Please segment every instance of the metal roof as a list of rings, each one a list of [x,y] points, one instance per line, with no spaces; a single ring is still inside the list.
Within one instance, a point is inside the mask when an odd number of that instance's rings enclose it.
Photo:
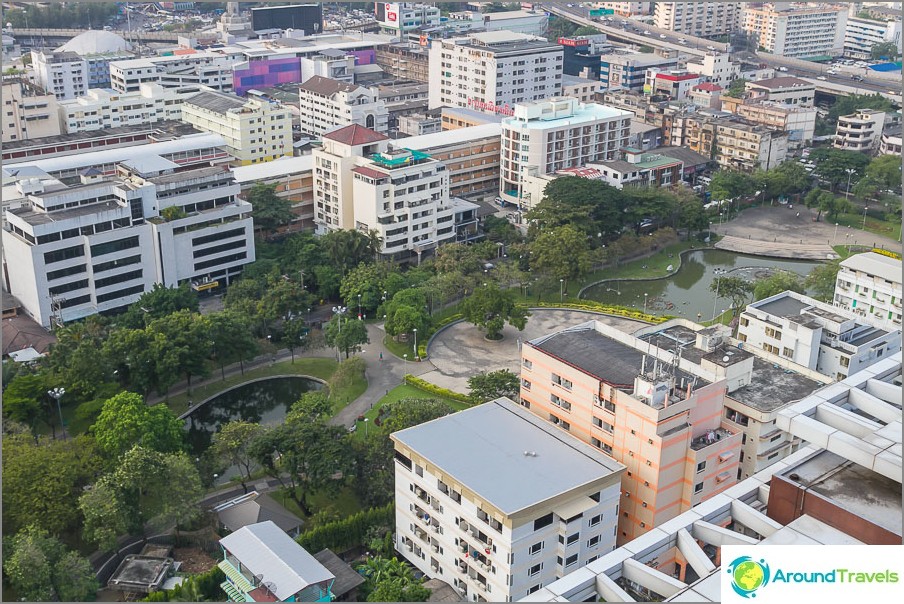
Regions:
[[[893,283],[902,283],[902,261],[898,260],[873,252],[867,252],[849,257],[841,262],[841,266],[854,271],[858,271],[877,276]]]
[[[220,540],[220,544],[233,555],[255,576],[262,576],[262,583],[272,584],[271,590],[282,602],[310,585],[333,580],[335,576],[272,521],[268,521],[246,526]]]
[[[507,398],[501,398],[392,434],[392,439],[408,447],[434,464],[444,473],[475,492],[477,496],[509,515],[622,471],[624,466],[584,443],[528,412]]]
[[[235,96],[212,91],[204,91],[184,101],[185,103],[200,107],[218,113],[224,113],[232,109],[239,109],[243,107],[247,101],[241,98]]]

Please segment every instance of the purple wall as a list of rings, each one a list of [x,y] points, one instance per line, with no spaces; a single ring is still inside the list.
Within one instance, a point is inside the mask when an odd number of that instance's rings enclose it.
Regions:
[[[299,58],[269,59],[250,60],[248,69],[234,70],[233,83],[235,94],[243,97],[249,89],[271,86],[286,83],[301,83],[301,63]],[[369,65],[375,63],[375,50],[371,49],[347,51],[355,57],[356,65]]]

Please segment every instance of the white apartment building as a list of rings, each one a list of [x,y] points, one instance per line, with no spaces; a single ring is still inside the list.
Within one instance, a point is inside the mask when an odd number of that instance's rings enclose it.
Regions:
[[[833,146],[840,149],[863,152],[869,154],[874,153],[879,147],[886,117],[885,112],[871,109],[860,109],[856,113],[843,116],[839,116],[836,127],[836,131]]]
[[[729,54],[725,53],[710,52],[703,56],[687,62],[686,71],[704,76],[706,80],[723,88],[728,88],[732,81],[740,77],[741,67],[739,63],[732,62]]]
[[[24,78],[4,77],[2,81],[2,118],[0,132],[3,143],[7,143],[50,136],[55,136],[61,133],[59,120],[57,116],[58,104],[55,95],[47,93]]]
[[[504,30],[510,32],[539,36],[545,36],[548,25],[548,15],[543,11],[535,11],[518,10],[514,11],[504,11],[492,13],[484,13],[473,11],[451,12],[447,25],[470,24],[471,29],[479,28],[488,31],[495,31]]]
[[[601,86],[600,81],[564,74],[561,96],[573,98],[581,102],[586,103],[594,102],[598,92],[601,92]]]
[[[615,53],[600,55],[600,81],[604,90],[617,89],[627,89],[637,91],[642,91],[645,83],[647,69],[655,68],[665,70],[678,68],[679,61],[678,57],[667,58],[653,53]]]
[[[902,154],[902,129],[901,125],[894,125],[896,126],[887,127],[883,130],[880,141],[879,152],[882,155],[894,155],[901,156]]]
[[[523,206],[523,180],[530,172],[539,175],[553,173],[565,168],[580,167],[590,162],[616,159],[620,151],[627,146],[633,113],[594,103],[583,103],[571,98],[554,98],[544,101],[514,105],[514,117],[505,118],[502,123],[502,157],[500,187],[500,196],[506,203]],[[533,205],[540,200],[532,200]]]
[[[896,45],[900,54],[902,47],[902,26],[901,19],[878,19],[849,16],[847,20],[844,39],[844,56],[855,59],[872,60],[871,50],[874,45],[890,41]]]
[[[538,37],[501,31],[470,34],[467,38],[437,40],[432,43],[429,62],[429,108],[434,109],[442,106],[467,107],[490,113],[512,115],[514,104],[541,100],[560,95],[562,90],[564,52],[562,47]]]
[[[111,87],[118,92],[137,92],[142,82],[156,83],[168,88],[192,85],[203,85],[222,92],[231,92],[233,88],[233,71],[235,64],[229,57],[209,52],[198,52],[191,54],[153,57],[109,62]]]
[[[87,61],[74,52],[52,52],[46,53],[39,50],[32,50],[31,56],[36,82],[46,91],[54,95],[58,101],[85,95],[89,87],[89,73]]]
[[[182,108],[183,121],[201,130],[221,135],[226,141],[227,150],[235,159],[235,165],[246,165],[268,161],[293,154],[292,119],[290,111],[280,103],[266,98],[254,91],[249,91],[245,99],[218,92],[204,91],[184,100]]]
[[[772,101],[764,101],[753,99],[734,99],[730,97],[722,97],[720,104],[722,110],[733,113],[751,122],[787,132],[788,136],[788,148],[799,148],[810,143],[814,137],[817,112],[816,107],[804,107],[784,104]]]
[[[902,324],[902,263],[900,259],[873,252],[868,252],[852,256],[842,262],[837,278],[833,304],[837,307],[850,310],[874,325],[889,329],[900,329]]]
[[[771,101],[782,104],[803,107],[813,107],[815,95],[815,85],[805,80],[789,76],[781,76],[773,78],[745,83],[745,90],[754,94],[754,98]]]
[[[354,85],[356,55],[340,50],[334,49],[324,49],[310,57],[300,57],[301,73],[301,82],[306,82],[313,77],[318,76]]]
[[[866,323],[854,314],[794,292],[787,291],[750,304],[740,315],[737,339],[747,346],[763,349],[771,358],[791,361],[839,381],[901,350],[901,330],[887,331]]]
[[[56,52],[73,52],[86,62],[88,74],[88,88],[106,88],[110,86],[110,78],[109,61],[132,59],[135,55],[130,51],[131,45],[118,34],[108,31],[89,30],[74,37],[65,44],[56,49]]]
[[[199,290],[224,286],[241,273],[243,265],[255,260],[251,206],[237,197],[239,189],[226,166],[209,166],[176,173],[177,164],[157,156],[121,163],[117,178],[104,180],[96,170],[85,172],[79,185],[45,187],[38,178],[18,182],[29,204],[7,211],[2,238],[10,290],[34,319],[45,326],[113,310],[131,304],[158,282],[171,287],[187,282]]]
[[[656,1],[654,11],[654,25],[658,28],[666,29],[679,33],[696,36],[721,36],[736,31],[741,18],[741,4],[736,2],[660,2]]]
[[[378,90],[319,76],[314,76],[299,86],[299,113],[301,133],[319,137],[329,130],[353,124],[357,124],[380,133],[386,133],[389,129],[389,113],[385,101],[379,98]]]
[[[841,56],[844,48],[846,25],[848,17],[847,7],[839,4],[825,4],[777,2],[773,3],[747,3],[743,14],[742,27],[747,33],[756,36],[759,45],[769,53],[793,58],[828,57]]]
[[[64,131],[70,134],[131,125],[138,125],[154,123],[161,121],[182,119],[182,102],[205,89],[193,85],[182,88],[165,88],[155,83],[142,83],[137,92],[120,93],[110,89],[89,89],[87,95],[59,102],[59,120]]]
[[[594,3],[594,7],[604,9],[613,10],[615,14],[626,17],[637,16],[643,16],[650,15],[652,7],[652,3],[643,1],[619,1],[615,2],[598,2]]]
[[[622,465],[503,397],[390,435],[395,448],[396,549],[427,576],[453,585],[462,601],[511,601],[521,599],[615,549]]]
[[[392,3],[378,2],[375,8],[376,19],[381,27],[381,33],[402,37],[409,32],[424,26],[439,25],[441,21],[441,12],[439,7],[425,4],[401,2]]]

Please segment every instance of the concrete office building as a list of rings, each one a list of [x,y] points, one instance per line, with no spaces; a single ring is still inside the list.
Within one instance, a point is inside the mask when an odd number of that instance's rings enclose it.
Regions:
[[[24,309],[40,324],[48,326],[122,308],[134,302],[157,282],[169,287],[187,283],[199,291],[223,287],[241,273],[243,265],[255,260],[251,206],[237,197],[239,190],[226,166],[211,166],[176,172],[179,165],[157,156],[122,162],[116,178],[104,179],[98,170],[84,170],[79,185],[46,187],[38,178],[20,181],[17,185],[29,201],[24,207],[6,210],[6,222],[2,235],[10,292],[20,300]]]
[[[682,70],[672,70],[662,71],[656,68],[649,68],[647,72],[644,87],[644,93],[653,96],[664,97],[668,100],[686,100],[692,89],[702,81],[702,76]]]
[[[523,344],[520,401],[532,413],[602,451],[628,468],[622,478],[618,533],[618,544],[625,543],[737,483],[742,434],[725,422],[723,409],[726,389],[744,381],[752,368],[752,355],[723,347],[701,356],[700,363],[710,380],[678,369],[678,360],[668,363],[640,351],[648,347],[644,341],[591,321]]]
[[[874,252],[868,252],[852,256],[842,261],[837,277],[833,304],[837,307],[850,310],[868,322],[883,328],[900,329],[902,324],[902,263],[900,257],[895,258]]]
[[[3,115],[0,129],[4,146],[9,143],[59,135],[61,133],[60,124],[57,114],[58,104],[55,96],[46,92],[25,79],[7,76],[2,79],[2,105]]]
[[[745,83],[745,90],[752,93],[755,100],[766,100],[782,104],[803,107],[814,107],[815,85],[799,78],[787,76],[773,78]]]
[[[732,82],[740,77],[741,68],[741,64],[731,61],[730,55],[726,53],[710,52],[693,60],[689,60],[686,65],[686,70],[691,73],[695,73],[703,76],[707,81],[727,89]]]
[[[597,93],[601,91],[601,85],[599,80],[593,80],[565,74],[563,77],[562,96],[565,97],[573,98],[583,103],[591,103],[597,101]]]
[[[570,98],[555,98],[538,102],[515,105],[514,116],[502,121],[502,152],[500,196],[505,202],[519,206],[524,203],[521,189],[523,179],[534,172],[538,175],[553,173],[565,168],[582,166],[589,162],[617,159],[619,153],[627,144],[632,116],[629,112],[594,103],[585,104]]]
[[[141,84],[137,92],[127,93],[119,93],[111,89],[90,89],[85,96],[59,102],[59,120],[65,132],[71,134],[133,125],[152,124],[163,121],[177,121],[182,119],[182,102],[206,89],[196,86],[190,86],[182,88],[166,88],[154,83]]]
[[[737,30],[741,14],[741,4],[732,2],[660,2],[656,1],[654,11],[654,25],[658,28],[671,30],[677,33],[703,37],[724,35],[729,34]]]
[[[844,56],[860,60],[872,60],[872,47],[877,44],[891,42],[897,46],[899,55],[902,51],[902,25],[901,18],[880,20],[872,18],[862,18],[851,15],[847,20],[844,39]]]
[[[769,358],[786,359],[839,381],[901,350],[901,332],[879,329],[857,318],[854,314],[794,292],[787,291],[750,304],[740,315],[737,339],[749,346],[763,349]]]
[[[177,88],[190,85],[203,85],[222,92],[233,92],[233,70],[236,64],[230,57],[210,52],[195,52],[193,53],[109,62],[111,87],[118,92],[137,92],[142,83],[157,83],[166,88]],[[84,91],[75,96],[85,95]]]
[[[678,68],[679,61],[677,57],[667,58],[651,53],[639,53],[635,54],[605,54],[600,56],[600,78],[602,90],[617,90],[626,89],[640,92],[644,88],[647,70],[653,68],[665,70]]]
[[[31,57],[36,81],[43,89],[55,96],[57,100],[69,99],[84,95],[89,87],[89,79],[87,62],[74,52],[53,52],[47,53],[37,50],[32,50]]]
[[[291,207],[294,217],[285,230],[292,231],[301,230],[310,231],[314,230],[314,198],[313,169],[314,159],[312,155],[285,157],[268,162],[231,168],[233,174],[242,191],[244,197],[255,184],[262,183],[275,186],[275,195],[291,203]]]
[[[815,107],[804,107],[785,104],[773,101],[764,101],[749,97],[739,98],[724,96],[720,98],[721,110],[735,114],[749,122],[762,125],[772,129],[781,130],[788,133],[788,149],[800,148],[811,143],[814,136],[817,111]]]
[[[183,121],[203,131],[221,135],[225,139],[228,152],[235,158],[235,165],[245,165],[264,162],[293,154],[292,119],[289,110],[279,103],[251,93],[244,99],[219,92],[205,91],[185,100],[182,105]]]
[[[545,36],[547,31],[548,23],[547,13],[543,11],[525,10],[516,10],[491,13],[485,13],[474,11],[453,12],[449,14],[448,25],[469,24],[472,29],[481,29],[487,31],[504,31],[535,36]]]
[[[312,56],[300,58],[301,76],[299,82],[304,83],[316,76],[350,84],[354,84],[355,78],[356,55],[346,51],[331,49],[325,49]]]
[[[465,38],[434,41],[430,51],[429,71],[430,75],[430,109],[446,106],[471,108],[486,112],[512,116],[515,104],[547,99],[561,94],[563,55],[562,47],[538,37],[501,31],[474,33]]]
[[[112,61],[132,59],[135,55],[131,52],[131,44],[117,34],[106,31],[90,30],[76,36],[54,52],[73,52],[86,62],[88,77],[88,88],[106,88],[111,85],[109,63]]]
[[[329,130],[354,124],[385,134],[388,130],[389,112],[384,101],[378,98],[377,90],[314,75],[299,87],[299,114],[301,131],[306,134],[319,137]]]
[[[899,545],[901,541],[901,435],[896,425],[900,420],[901,359],[899,355],[812,394],[783,412],[777,418],[776,427],[810,443],[792,455],[634,541],[537,592],[521,601],[549,602],[582,601],[633,602],[637,601],[722,602],[720,582],[724,574],[723,545]]]
[[[797,58],[836,57],[843,54],[848,13],[846,6],[835,4],[768,2],[766,3],[746,3],[743,13],[742,29],[757,39],[758,45],[765,48],[766,52],[787,57]]]
[[[872,154],[879,148],[887,113],[872,109],[860,109],[856,113],[838,117],[833,145],[835,148]]]
[[[625,467],[537,418],[508,399],[502,398],[392,434],[395,452],[396,549],[427,576],[452,584],[462,601],[511,601],[523,598],[615,548],[615,532],[619,507],[619,479]]]
[[[401,2],[394,3],[378,2],[375,6],[375,15],[382,33],[399,37],[403,37],[412,31],[425,26],[439,25],[441,20],[441,12],[439,7],[425,4]]]

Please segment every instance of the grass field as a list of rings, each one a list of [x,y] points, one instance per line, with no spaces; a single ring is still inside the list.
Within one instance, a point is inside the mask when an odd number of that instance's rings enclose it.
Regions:
[[[403,384],[391,390],[383,397],[369,410],[363,416],[368,419],[366,430],[363,422],[357,422],[354,438],[363,438],[364,433],[374,429],[379,429],[379,427],[374,426],[373,421],[378,416],[380,408],[386,404],[392,403],[405,398],[431,398],[445,402],[458,411],[469,408],[469,404],[435,395],[408,384]]]

